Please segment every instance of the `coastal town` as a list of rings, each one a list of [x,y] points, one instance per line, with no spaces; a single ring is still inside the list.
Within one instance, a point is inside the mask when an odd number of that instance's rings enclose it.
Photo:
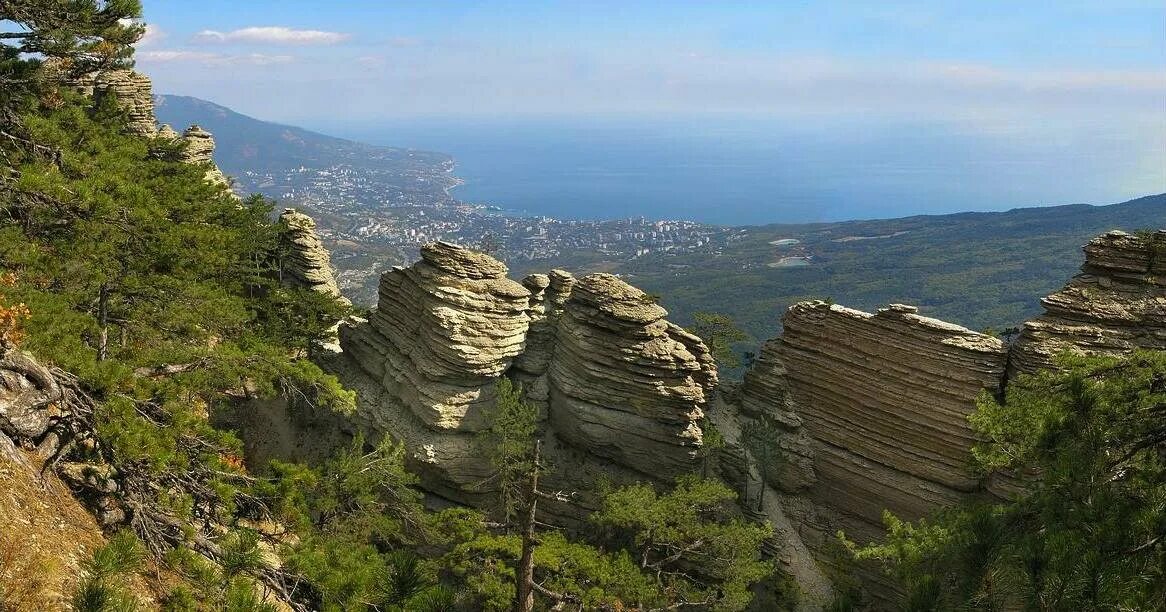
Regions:
[[[284,206],[298,208],[316,218],[322,238],[333,248],[341,286],[359,300],[375,296],[376,277],[390,266],[411,263],[422,244],[440,240],[473,246],[499,257],[516,269],[576,265],[595,261],[626,262],[652,254],[714,253],[738,233],[730,228],[680,220],[659,220],[640,217],[612,220],[566,220],[543,216],[519,216],[492,204],[459,202],[450,192],[462,182],[452,175],[453,164],[421,166],[404,171],[367,164],[343,164],[320,167],[301,167],[267,172],[247,171],[236,179],[244,189],[273,196]]]

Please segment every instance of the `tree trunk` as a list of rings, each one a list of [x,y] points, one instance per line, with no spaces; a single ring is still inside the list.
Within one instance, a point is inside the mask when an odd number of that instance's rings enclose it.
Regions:
[[[532,612],[534,608],[534,561],[533,557],[536,542],[534,536],[538,483],[541,441],[536,441],[533,464],[528,492],[528,504],[522,527],[522,551],[518,569],[516,573],[516,593],[515,608],[516,612]]]
[[[108,327],[108,313],[109,291],[108,283],[103,283],[100,288],[99,293],[98,315],[99,335],[97,357],[97,361],[103,361],[107,359],[109,330]]]

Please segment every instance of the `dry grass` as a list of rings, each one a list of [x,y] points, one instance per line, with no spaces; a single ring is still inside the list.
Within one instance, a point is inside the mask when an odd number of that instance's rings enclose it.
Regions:
[[[81,564],[104,539],[97,524],[60,481],[50,475],[44,479],[26,466],[15,463],[0,453],[0,612],[35,612],[66,609],[65,603],[77,582]]]

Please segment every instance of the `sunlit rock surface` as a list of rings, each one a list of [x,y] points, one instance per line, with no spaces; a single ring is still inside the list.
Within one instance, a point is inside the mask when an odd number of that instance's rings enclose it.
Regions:
[[[1030,372],[1051,366],[1054,358],[1061,352],[1081,354],[1123,354],[1138,348],[1166,350],[1166,229],[1135,236],[1121,231],[1109,232],[1090,241],[1084,248],[1086,259],[1081,271],[1065,287],[1041,300],[1046,312],[1025,324],[1013,351],[1012,367],[1019,372]]]

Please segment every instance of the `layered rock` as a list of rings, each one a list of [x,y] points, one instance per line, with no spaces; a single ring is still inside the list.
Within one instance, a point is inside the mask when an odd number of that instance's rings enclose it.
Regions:
[[[94,95],[100,102],[101,97],[113,95],[119,107],[127,113],[127,131],[140,136],[181,142],[183,146],[178,155],[178,161],[195,165],[203,165],[207,168],[205,177],[207,181],[225,188],[229,187],[229,181],[213,160],[215,144],[212,134],[197,125],[191,125],[181,136],[169,125],[158,126],[151,80],[145,75],[127,69],[102,71],[68,83],[83,93]]]
[[[642,292],[610,274],[591,274],[580,279],[567,303],[558,326],[555,351],[549,369],[551,423],[559,437],[590,452],[655,477],[670,478],[693,469],[702,438],[699,422],[716,380],[716,369],[711,354],[700,339],[665,319],[667,312]]]
[[[114,95],[118,105],[128,113],[127,131],[140,136],[153,137],[158,133],[151,82],[147,76],[127,69],[102,71],[95,76],[93,88],[94,94],[99,100],[102,96]]]
[[[1113,355],[1126,353],[1138,348],[1166,350],[1166,229],[1150,234],[1134,235],[1118,231],[1109,232],[1090,241],[1084,248],[1086,259],[1081,271],[1064,288],[1041,300],[1046,312],[1025,324],[1013,349],[1012,366],[1017,372],[1031,372],[1052,366],[1055,357],[1062,352]]]
[[[530,320],[530,290],[506,277],[507,267],[492,258],[451,244],[438,242],[422,246],[422,261],[408,268],[398,268],[382,275],[379,293],[379,304],[367,323],[341,332],[342,347],[389,392],[395,401],[384,408],[391,419],[401,405],[430,428],[474,432],[486,426],[483,413],[492,402],[494,381],[509,369],[515,357],[522,353]]]
[[[331,263],[330,254],[321,241],[317,232],[315,221],[309,216],[290,208],[284,210],[279,219],[287,228],[281,237],[284,254],[282,269],[286,282],[343,299],[335,278],[335,270]]]
[[[229,181],[214,162],[213,155],[215,148],[215,142],[211,133],[196,125],[192,125],[184,131],[181,140],[185,144],[180,154],[180,160],[187,163],[206,167],[205,179],[210,183],[224,187],[229,187]]]
[[[802,426],[803,422],[790,395],[786,377],[786,371],[780,357],[781,338],[774,338],[763,344],[752,367],[745,375],[738,401],[742,420],[759,420],[767,426],[763,430],[775,432],[778,436],[776,442],[779,454],[776,462],[759,466],[767,482],[785,492],[795,492],[803,489],[816,481],[813,465],[813,455],[810,439]]]
[[[359,393],[357,421],[365,428],[403,440],[413,452],[410,459],[427,489],[447,498],[473,503],[488,493],[489,463],[475,433],[486,427],[497,381],[504,375],[520,382],[546,415],[544,453],[558,468],[544,478],[550,487],[588,491],[599,478],[631,480],[644,477],[664,481],[694,468],[702,438],[699,422],[717,380],[713,361],[702,341],[665,320],[666,312],[643,293],[611,275],[595,274],[578,279],[561,270],[526,277],[521,284],[506,278],[507,267],[488,256],[441,242],[423,246],[421,261],[411,267],[394,269],[381,277],[379,306],[366,321],[340,329],[343,352],[328,367]],[[585,497],[566,505],[547,505],[543,510],[566,520],[582,520]]]
[[[971,470],[970,448],[976,439],[966,420],[982,391],[998,392],[1007,366],[1007,350],[1000,340],[951,324],[918,315],[916,307],[893,305],[872,314],[819,301],[794,304],[785,315],[783,336],[765,343],[737,398],[743,424],[750,419],[765,419],[778,433],[779,456],[776,466],[758,466],[770,484],[789,494],[781,497],[782,514],[792,527],[786,538],[797,538],[792,547],[805,546],[822,564],[835,564],[842,556],[835,534],[840,530],[861,544],[883,536],[881,516],[885,509],[911,521],[939,508],[958,503],[981,487]],[[861,579],[877,598],[887,600],[894,589],[874,568],[862,568]]]
[[[982,391],[998,392],[1007,364],[1007,352],[1001,340],[955,325],[917,315],[915,307],[895,305],[872,314],[820,302],[794,304],[786,314],[780,351],[790,395],[813,442],[818,483],[811,491],[811,496],[845,513],[879,526],[884,508],[912,520],[939,506],[953,503],[979,486],[979,480],[970,470],[970,448],[976,439],[966,419]]]

